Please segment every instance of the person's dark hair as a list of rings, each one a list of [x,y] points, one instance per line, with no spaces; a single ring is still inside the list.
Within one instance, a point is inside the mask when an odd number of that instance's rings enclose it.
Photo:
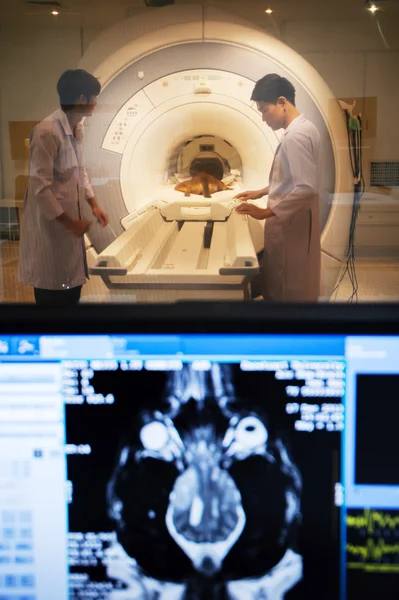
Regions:
[[[273,104],[277,104],[278,98],[281,97],[285,97],[289,102],[295,106],[295,89],[291,82],[284,77],[282,77],[276,74],[268,74],[258,81],[256,84],[252,94],[251,100],[257,102],[267,102]]]
[[[82,94],[88,102],[92,96],[99,96],[101,89],[101,85],[98,79],[86,71],[81,69],[76,70],[68,70],[63,73],[57,83],[57,91],[60,98],[60,105],[63,110],[70,110],[80,104],[79,99]]]

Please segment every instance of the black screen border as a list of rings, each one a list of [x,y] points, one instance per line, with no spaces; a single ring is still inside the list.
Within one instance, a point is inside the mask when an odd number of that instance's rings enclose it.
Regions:
[[[41,335],[46,334],[146,334],[285,334],[390,335],[399,335],[399,304],[332,305],[328,304],[308,305],[272,305],[257,301],[244,303],[213,303],[139,304],[82,304],[72,308],[60,308],[31,305],[2,305],[0,311],[0,335],[25,334]]]

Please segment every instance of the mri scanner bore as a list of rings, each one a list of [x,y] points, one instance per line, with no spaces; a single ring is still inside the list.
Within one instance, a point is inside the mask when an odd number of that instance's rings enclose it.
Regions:
[[[95,300],[100,290],[102,301],[136,300],[217,299],[240,299],[248,297],[249,282],[259,273],[258,257],[264,246],[264,224],[235,212],[237,194],[248,189],[265,188],[276,149],[282,138],[283,131],[273,131],[264,124],[251,97],[255,83],[267,73],[275,73],[290,80],[296,88],[297,107],[318,129],[322,151],[320,191],[320,220],[322,277],[321,296],[328,298],[333,290],[347,250],[351,205],[337,201],[342,194],[351,190],[351,183],[344,116],[332,94],[320,77],[301,57],[277,40],[215,9],[193,6],[168,7],[152,13],[151,23],[145,15],[136,17],[126,26],[119,25],[100,35],[79,64],[100,78],[102,86],[97,115],[86,127],[86,160],[97,200],[109,214],[110,226],[102,230],[94,225],[88,233],[87,248],[89,271],[93,276],[86,287],[84,301]],[[206,168],[227,188],[210,194],[185,196],[178,188]]]

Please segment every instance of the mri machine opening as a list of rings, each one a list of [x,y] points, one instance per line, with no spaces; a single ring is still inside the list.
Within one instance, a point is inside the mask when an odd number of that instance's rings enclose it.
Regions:
[[[331,110],[327,120],[327,104],[331,107],[332,94],[316,72],[288,47],[256,30],[248,30],[248,25],[231,21],[231,17],[209,8],[205,14],[194,6],[161,8],[151,23],[143,27],[146,16],[136,18],[131,30],[114,28],[105,34],[107,38],[96,42],[80,65],[100,77],[103,87],[96,113],[86,123],[86,162],[98,202],[109,212],[110,224],[105,230],[94,224],[87,240],[88,262],[92,276],[86,290],[85,300],[95,300],[100,290],[102,300],[160,300],[220,298],[227,299],[247,297],[248,284],[259,271],[258,257],[263,247],[263,223],[234,212],[235,196],[240,190],[266,187],[274,153],[283,132],[274,132],[265,125],[250,98],[255,82],[269,71],[288,77],[296,87],[298,108],[319,128],[323,149],[322,187],[320,196],[323,276],[323,295],[329,297],[345,255],[351,208],[336,201],[348,182],[349,168],[338,141],[345,138],[343,114]],[[208,167],[230,188],[213,194],[211,200],[195,194],[188,197],[174,189],[176,185]],[[220,41],[215,40],[212,24],[217,22]],[[201,39],[196,39],[197,25],[201,25]],[[211,34],[207,41],[207,26]]]

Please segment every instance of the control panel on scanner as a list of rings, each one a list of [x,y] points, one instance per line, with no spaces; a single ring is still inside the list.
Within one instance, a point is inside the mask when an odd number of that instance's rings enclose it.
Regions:
[[[399,337],[322,335],[43,335],[0,336],[0,599],[5,600],[56,600],[233,599],[318,599],[399,598],[399,476],[397,445],[399,366]]]

